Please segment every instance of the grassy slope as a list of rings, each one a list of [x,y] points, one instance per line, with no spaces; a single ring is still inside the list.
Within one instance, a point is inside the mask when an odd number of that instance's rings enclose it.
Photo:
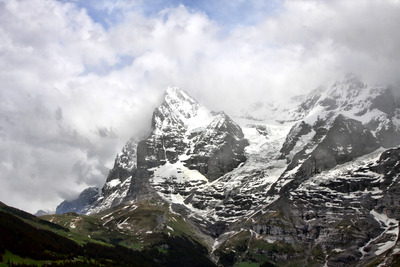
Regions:
[[[207,256],[208,252],[182,217],[169,211],[169,204],[145,202],[138,204],[119,207],[94,216],[85,216],[72,213],[61,215],[48,215],[38,218],[28,213],[12,208],[0,203],[2,237],[7,237],[0,241],[0,255],[3,255],[3,266],[9,260],[16,263],[33,264],[41,265],[46,262],[59,263],[66,261],[69,265],[74,261],[84,265],[107,265],[122,266],[127,265],[150,266],[154,265],[161,266],[214,266]],[[51,244],[57,244],[62,247],[67,244],[65,249],[53,248]]]
[[[168,203],[144,201],[144,202],[120,206],[91,216],[79,215],[75,213],[68,213],[61,215],[45,215],[40,218],[68,229],[67,237],[72,239],[81,244],[91,241],[99,242],[105,244],[119,244],[134,249],[141,249],[159,242],[163,240],[165,234],[170,237],[179,237],[184,236],[196,242],[203,244],[202,240],[183,218],[180,215],[170,212]]]

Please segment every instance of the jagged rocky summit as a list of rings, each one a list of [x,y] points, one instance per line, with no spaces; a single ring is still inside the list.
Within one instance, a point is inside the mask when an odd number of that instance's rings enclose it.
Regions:
[[[225,266],[231,266],[239,262],[251,261],[275,263],[291,263],[307,266],[363,266],[376,261],[388,266],[396,260],[400,247],[397,242],[400,204],[397,194],[398,190],[400,143],[400,102],[393,88],[377,85],[368,85],[349,74],[342,80],[326,88],[319,88],[306,95],[293,98],[288,106],[265,106],[259,103],[235,118],[239,125],[223,112],[211,112],[197,102],[184,91],[177,88],[169,88],[161,105],[153,113],[151,134],[144,140],[131,139],[119,154],[100,194],[83,205],[79,199],[74,202],[64,202],[62,206],[79,213],[89,214],[103,211],[111,207],[153,198],[169,203],[171,210],[181,215],[197,231],[213,240],[209,245],[212,259]]]
[[[161,106],[155,109],[152,119],[152,131],[148,138],[139,142],[134,139],[129,140],[121,152],[117,157],[100,195],[94,202],[87,203],[89,209],[79,203],[86,200],[81,198],[72,202],[64,201],[57,211],[58,213],[67,211],[61,207],[65,206],[77,213],[94,213],[117,205],[125,201],[140,200],[160,195],[164,199],[178,198],[183,199],[188,195],[192,188],[204,183],[210,182],[235,169],[238,165],[246,160],[244,149],[248,144],[240,126],[233,121],[229,116],[222,112],[213,112],[201,105],[184,91],[178,88],[168,88]],[[172,184],[175,189],[172,194],[168,189]]]

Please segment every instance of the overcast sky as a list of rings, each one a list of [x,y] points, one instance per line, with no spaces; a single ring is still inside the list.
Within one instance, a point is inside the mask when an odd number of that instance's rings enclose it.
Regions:
[[[54,209],[65,198],[71,199],[88,186],[102,186],[117,154],[129,137],[144,135],[149,129],[152,110],[157,106],[166,87],[170,85],[181,87],[212,110],[224,110],[231,115],[255,101],[268,102],[282,100],[292,94],[303,93],[341,78],[345,73],[354,72],[369,82],[400,84],[400,0],[245,0],[187,0],[183,1],[171,0],[0,0],[0,201],[31,212],[41,209]]]

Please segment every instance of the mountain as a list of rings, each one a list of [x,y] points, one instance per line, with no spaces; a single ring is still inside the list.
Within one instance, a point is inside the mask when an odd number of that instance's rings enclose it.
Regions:
[[[95,187],[90,187],[81,192],[77,199],[70,201],[65,200],[61,204],[57,206],[55,214],[61,214],[69,212],[75,212],[81,214],[82,214],[86,213],[97,200],[98,198],[99,193],[97,188]],[[46,214],[42,214],[40,215],[44,215]]]
[[[95,196],[95,188],[87,189],[75,201],[64,201],[57,209],[57,214],[71,211],[82,214],[96,213],[127,201],[138,201],[158,196],[161,191],[163,198],[169,199],[173,198],[182,199],[190,192],[191,188],[212,181],[233,170],[241,163],[245,161],[244,149],[249,143],[244,137],[241,127],[223,112],[212,112],[197,102],[184,91],[178,88],[168,88],[161,106],[155,109],[152,119],[152,131],[148,138],[139,142],[134,139],[129,140],[115,160],[114,166],[110,171],[100,196]],[[176,189],[173,195],[167,188],[172,186]]]
[[[39,210],[33,215],[38,216],[40,216],[52,214],[56,213],[54,211],[46,210]]]
[[[166,204],[172,214],[179,214],[209,249],[210,256],[215,262],[224,266],[256,263],[268,265],[325,266],[362,266],[378,264],[389,266],[399,260],[400,245],[397,241],[400,203],[397,194],[399,172],[400,138],[400,101],[393,88],[363,83],[353,75],[347,75],[344,79],[324,88],[319,88],[305,95],[292,98],[286,106],[257,104],[233,118],[222,112],[211,112],[179,88],[168,88],[161,104],[153,113],[151,133],[145,140],[130,139],[117,157],[100,195],[90,198],[82,205],[72,205],[77,213],[94,215],[103,212],[110,214],[117,208],[122,221],[129,217],[124,210],[143,201]],[[154,226],[151,231],[156,232],[161,230]],[[130,226],[130,218],[125,223]]]

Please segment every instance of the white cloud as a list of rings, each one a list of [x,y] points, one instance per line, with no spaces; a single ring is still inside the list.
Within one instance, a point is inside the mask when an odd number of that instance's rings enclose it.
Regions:
[[[2,184],[0,201],[31,211],[41,208],[54,208],[64,197],[71,198],[88,185],[102,185],[117,153],[128,138],[133,135],[144,136],[149,129],[152,110],[157,106],[167,85],[180,85],[201,102],[215,110],[224,110],[231,114],[256,101],[276,101],[295,93],[304,92],[337,79],[347,72],[358,73],[367,80],[388,82],[398,85],[400,79],[397,73],[400,68],[400,36],[397,29],[400,24],[400,6],[398,1],[358,0],[351,1],[339,0],[332,1],[288,0],[283,2],[278,13],[256,13],[258,24],[238,23],[228,31],[201,11],[181,5],[147,16],[142,12],[147,1],[130,2],[102,1],[99,9],[108,8],[113,20],[117,14],[124,14],[106,29],[91,18],[86,10],[71,3],[37,0],[25,1],[0,1],[0,108],[0,179]],[[226,10],[234,10],[234,3]]]

